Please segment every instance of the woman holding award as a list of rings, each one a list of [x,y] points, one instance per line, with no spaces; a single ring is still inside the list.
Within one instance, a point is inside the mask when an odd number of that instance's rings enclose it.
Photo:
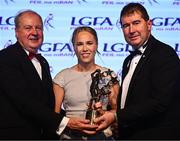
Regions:
[[[96,103],[101,103],[102,108],[101,109],[105,110],[109,110],[112,115],[116,112],[116,100],[118,92],[119,86],[116,74],[111,70],[107,68],[99,66],[100,65],[95,64],[95,54],[99,52],[97,51],[98,43],[98,39],[96,31],[92,27],[82,26],[84,27],[79,27],[74,30],[72,37],[72,42],[75,53],[77,57],[78,63],[72,67],[64,69],[57,74],[53,80],[54,84],[54,91],[56,100],[55,103],[55,111],[59,113],[62,105],[66,112],[66,116],[75,122],[69,122],[61,136],[61,139],[80,140],[92,140],[96,139],[103,140],[110,139],[112,134],[111,130],[107,129],[103,131],[98,131],[95,135],[91,135],[86,132],[85,133],[82,125],[87,126],[93,126],[97,125],[92,121],[98,116],[100,116],[103,112],[96,109],[94,105]],[[76,128],[72,129],[70,124],[76,124]]]

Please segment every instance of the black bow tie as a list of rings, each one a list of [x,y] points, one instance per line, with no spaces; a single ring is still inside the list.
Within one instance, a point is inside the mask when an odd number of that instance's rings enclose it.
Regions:
[[[131,51],[129,51],[132,56],[141,55],[142,55],[142,52],[136,49],[137,50]]]

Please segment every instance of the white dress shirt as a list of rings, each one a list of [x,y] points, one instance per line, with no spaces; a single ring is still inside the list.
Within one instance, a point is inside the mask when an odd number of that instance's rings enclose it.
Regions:
[[[38,73],[38,74],[42,81],[42,70],[41,65],[39,61],[36,57],[33,57],[31,60],[31,61],[33,64]],[[59,136],[61,133],[62,133],[66,126],[69,120],[69,118],[65,117],[63,117],[62,121],[60,123],[59,127],[56,132]],[[29,56],[29,53],[26,49],[25,51]]]
[[[34,56],[31,60],[31,61],[33,64],[38,73],[38,74],[42,81],[42,71],[41,66],[39,60],[35,57]]]
[[[127,64],[131,63],[130,64],[129,70],[123,81],[122,88],[121,104],[121,109],[123,109],[125,105],[127,95],[129,87],[130,82],[136,67],[140,59],[143,54],[144,50],[145,52],[145,48],[141,47],[137,50],[139,50],[143,53],[141,55],[138,54],[133,57],[133,59]]]
[[[31,60],[31,61],[33,64],[35,68],[38,73],[38,74],[42,81],[42,70],[41,65],[39,61],[36,57],[33,57]],[[29,51],[25,50],[25,51],[29,57]]]

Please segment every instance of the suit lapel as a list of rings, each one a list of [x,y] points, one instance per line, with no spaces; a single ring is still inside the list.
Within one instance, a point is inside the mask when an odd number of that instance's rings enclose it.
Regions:
[[[124,79],[127,74],[129,70],[132,58],[132,55],[129,55],[124,61],[122,71],[122,77],[121,86],[123,85],[123,83]],[[122,88],[123,87],[121,87],[120,87],[117,101],[117,103],[119,106],[121,102]]]
[[[46,97],[43,97],[44,101],[46,101],[47,104],[52,108],[54,108],[54,96],[52,88],[52,81],[51,74],[50,74],[48,62],[40,55],[37,56],[39,61],[41,65],[42,71],[42,79],[41,83],[43,88],[42,92],[43,90],[43,94],[46,94]]]
[[[137,65],[132,77],[129,85],[129,88],[127,96],[127,99],[128,101],[129,93],[131,93],[132,88],[134,83],[135,83],[135,78],[136,78],[138,73],[143,69],[145,63],[148,59],[153,49],[153,46],[155,45],[152,44],[154,39],[154,37],[150,36],[149,40],[147,44],[147,46],[139,61],[138,65]]]
[[[17,56],[18,56],[20,61],[22,65],[22,69],[26,75],[26,77],[30,80],[39,80],[37,81],[33,81],[36,82],[41,82],[41,80],[38,73],[35,68],[28,56],[27,54],[18,42],[17,41],[15,48],[17,51],[16,50]]]
[[[41,79],[33,64],[28,57],[27,53],[24,50],[18,42],[17,42],[15,47],[16,47],[18,55],[17,53],[17,56],[20,57],[20,60],[22,64],[23,68],[29,75],[29,76],[33,77],[30,79],[38,79],[40,82],[43,80],[47,81],[45,80],[49,79],[50,75],[49,77],[50,74],[47,72],[49,72],[49,68],[46,61],[44,59],[40,54],[37,55],[37,59],[38,59],[41,65],[42,75],[42,80]]]
[[[49,77],[49,68],[46,61],[44,59],[39,53],[38,56],[37,56],[42,68],[42,80],[48,79],[46,78]]]
[[[132,57],[130,54],[125,60],[123,65],[122,74],[122,80],[124,80],[124,79],[127,74],[129,70],[130,65],[131,63]]]

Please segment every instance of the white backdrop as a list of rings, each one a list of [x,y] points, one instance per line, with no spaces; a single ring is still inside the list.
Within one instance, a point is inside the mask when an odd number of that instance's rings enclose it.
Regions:
[[[125,57],[129,54],[127,50],[131,48],[125,41],[121,29],[118,24],[119,14],[121,10],[124,5],[130,2],[138,2],[142,4],[146,7],[149,14],[153,22],[153,28],[152,32],[155,37],[168,44],[172,46],[180,56],[180,0],[0,0],[0,50],[8,46],[8,45],[16,42],[14,31],[14,17],[19,10],[27,9],[31,9],[37,12],[42,16],[44,23],[44,43],[39,50],[39,51],[48,61],[51,67],[51,71],[52,77],[63,68],[69,67],[73,65],[77,62],[73,52],[72,47],[70,43],[71,36],[74,28],[81,25],[88,25],[96,29],[99,39],[99,45],[98,49],[101,54],[100,56],[96,56],[96,63],[97,63],[103,66],[109,67],[116,72],[120,74],[123,61]]]

